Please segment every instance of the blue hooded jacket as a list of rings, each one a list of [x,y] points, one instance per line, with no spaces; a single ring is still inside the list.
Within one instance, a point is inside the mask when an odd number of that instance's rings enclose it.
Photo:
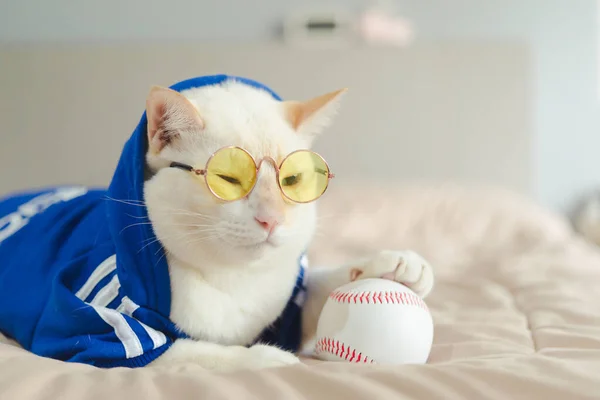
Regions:
[[[164,353],[176,339],[187,337],[169,319],[171,304],[170,278],[163,248],[155,238],[151,225],[135,223],[148,218],[143,192],[147,138],[146,131],[147,121],[145,113],[125,146],[107,191],[82,187],[61,187],[20,194],[0,200],[0,331],[35,354],[60,360],[85,363],[101,367],[138,367],[146,365]],[[306,258],[300,257],[297,283],[281,316],[254,341],[271,344],[295,352],[299,347],[301,301],[304,295],[304,271]],[[273,91],[257,82],[245,78],[216,75],[194,78],[175,84],[172,89],[178,91],[196,87],[219,84],[228,79],[234,79],[245,84],[265,90],[278,100],[282,100]]]

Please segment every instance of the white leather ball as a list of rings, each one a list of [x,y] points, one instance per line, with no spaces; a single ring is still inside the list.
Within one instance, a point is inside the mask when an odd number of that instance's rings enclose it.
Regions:
[[[329,296],[320,316],[317,327],[315,353],[318,359],[330,361],[342,361],[362,363],[393,364],[425,364],[429,356],[433,340],[433,321],[428,308],[424,301],[406,286],[390,280],[382,279],[365,279],[349,283],[333,291]]]

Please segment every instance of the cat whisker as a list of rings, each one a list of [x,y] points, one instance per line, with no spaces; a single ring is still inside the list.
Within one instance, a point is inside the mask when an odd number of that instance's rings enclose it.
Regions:
[[[216,231],[213,229],[205,229],[203,230],[195,230],[192,232],[184,231],[186,232],[179,232],[179,233],[163,237],[162,239],[165,240],[169,239],[182,240],[186,239],[188,237],[195,237],[195,233],[212,232]],[[160,242],[160,239],[156,236],[146,239],[141,242],[147,241],[149,242],[144,245],[138,250],[138,254],[146,248],[156,242]],[[165,246],[160,246],[163,247]]]
[[[163,253],[159,259],[157,260],[156,265],[158,265],[162,259],[164,257],[169,253],[168,250],[162,247],[161,248],[163,251]]]
[[[191,212],[182,212],[178,210],[176,211],[162,210],[158,211],[162,214],[164,214],[174,216],[187,216],[196,218],[201,219],[217,221],[221,219],[222,218]]]
[[[162,252],[167,251],[164,247],[165,246],[161,246],[154,254],[155,255],[157,255],[159,252],[164,251]]]
[[[145,243],[146,242],[151,241],[157,238],[155,235],[153,236],[148,238],[141,241],[141,243]]]
[[[135,216],[130,214],[126,214],[128,217],[136,219],[149,219],[149,217],[147,216]]]
[[[129,225],[123,228],[119,233],[120,234],[122,234],[126,229],[137,226],[144,225],[152,225],[152,222],[139,222],[141,223],[137,223]]]
[[[160,241],[160,240],[156,235],[152,237],[141,241],[141,243],[147,242],[144,247],[143,247],[139,250],[141,251],[148,246],[156,242]],[[186,232],[180,233],[182,232],[179,233],[175,235],[171,235],[163,237],[163,239],[174,237],[184,237],[188,234],[190,233]]]
[[[157,210],[157,212],[174,215],[195,217],[195,218],[211,220],[219,220],[220,218],[186,210],[184,209],[167,207]],[[146,203],[144,201],[136,200],[129,200],[117,199],[107,196],[106,195],[105,200],[113,201],[128,205],[140,207],[146,207]],[[150,217],[144,216],[136,216],[128,214],[129,217],[134,218],[144,219]]]
[[[191,224],[203,224],[212,223],[212,225],[216,225],[214,224],[220,221],[215,220],[211,220],[205,219],[207,220],[202,219],[198,219],[196,220],[192,218],[188,219],[183,220],[185,221],[178,220],[174,222],[180,223],[184,223],[183,222]]]
[[[138,250],[138,254],[146,248],[151,245],[157,242],[160,242],[160,240],[157,236],[153,236],[155,237],[149,238],[141,242],[143,245],[143,242],[149,242],[144,245]],[[181,237],[183,238],[189,234],[190,233],[184,232],[183,234],[181,233],[164,237],[163,236],[163,240],[174,237],[176,238]]]
[[[153,240],[146,244],[141,248],[140,249],[137,253],[138,254],[144,250],[147,247],[153,244],[154,243],[158,242],[159,240],[158,238],[154,237]]]
[[[169,226],[173,227],[177,227],[194,228],[214,228],[214,225],[206,224],[170,224]]]
[[[156,210],[159,211],[180,212],[185,213],[190,213],[195,214],[197,213],[188,209],[171,207],[163,207],[159,209]]]
[[[191,238],[193,239],[186,242],[182,244],[185,246],[189,246],[210,240],[223,238],[222,237],[222,235],[218,234],[212,234],[214,235],[201,236],[203,237],[195,238]]]
[[[73,314],[74,313],[81,310],[88,308],[89,308],[92,306],[88,304],[83,305],[85,306],[78,307],[73,310]]]
[[[123,200],[117,199],[107,196],[106,195],[105,200],[107,200],[114,201],[120,203],[133,206],[146,207],[146,206],[145,202],[137,200]]]

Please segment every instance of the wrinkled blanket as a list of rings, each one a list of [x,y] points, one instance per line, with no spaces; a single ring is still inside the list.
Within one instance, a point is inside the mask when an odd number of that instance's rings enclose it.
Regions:
[[[303,365],[278,369],[221,374],[207,372],[194,365],[149,368],[105,370],[89,366],[69,364],[37,357],[6,341],[0,345],[0,399],[38,399],[125,398],[142,394],[145,399],[199,397],[240,399],[253,398],[315,399],[320,398],[380,398],[571,399],[600,397],[600,250],[575,235],[565,220],[511,193],[489,188],[466,188],[449,185],[412,187],[384,190],[362,186],[354,188],[333,185],[321,203],[319,233],[311,250],[312,268],[317,264],[331,265],[384,248],[411,248],[420,252],[432,262],[437,274],[436,286],[427,301],[435,322],[434,345],[427,365],[391,367],[322,362],[310,359]]]

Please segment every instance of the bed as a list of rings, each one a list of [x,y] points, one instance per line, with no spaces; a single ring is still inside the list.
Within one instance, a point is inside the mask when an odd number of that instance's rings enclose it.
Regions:
[[[321,203],[319,236],[311,250],[312,268],[324,267],[384,248],[415,248],[432,261],[437,274],[437,285],[427,300],[435,323],[434,345],[427,364],[395,367],[324,362],[306,357],[303,365],[262,371],[221,374],[206,372],[193,364],[166,368],[122,369],[105,370],[41,358],[28,353],[6,339],[0,345],[0,399],[100,399],[142,396],[146,399],[171,398],[235,399],[266,398],[276,399],[359,398],[429,399],[438,398],[507,399],[599,398],[600,385],[600,251],[574,234],[566,221],[514,192],[492,187],[448,185],[409,185],[393,189],[341,186],[330,190]]]
[[[262,44],[235,46],[198,44],[0,48],[2,141],[0,147],[0,170],[5,172],[0,180],[0,194],[46,184],[81,183],[104,186],[109,180],[122,145],[138,119],[150,84],[167,84],[200,73],[225,72],[250,76],[268,83],[287,97],[301,98],[346,85],[351,89],[334,129],[317,142],[317,149],[327,157],[337,176],[321,203],[319,231],[310,252],[312,268],[326,267],[385,248],[412,248],[427,257],[435,268],[437,284],[427,301],[435,323],[434,345],[427,365],[390,367],[321,362],[307,357],[299,367],[215,375],[193,365],[159,368],[105,370],[39,358],[2,339],[0,345],[0,400],[145,398],[272,399],[364,398],[369,399],[519,399],[578,399],[600,397],[600,250],[576,236],[565,219],[532,202],[536,180],[532,107],[530,54],[522,45],[511,43],[428,43],[399,52],[370,48],[323,51]],[[161,63],[154,63],[156,54],[161,54]],[[91,148],[95,151],[64,151]]]

